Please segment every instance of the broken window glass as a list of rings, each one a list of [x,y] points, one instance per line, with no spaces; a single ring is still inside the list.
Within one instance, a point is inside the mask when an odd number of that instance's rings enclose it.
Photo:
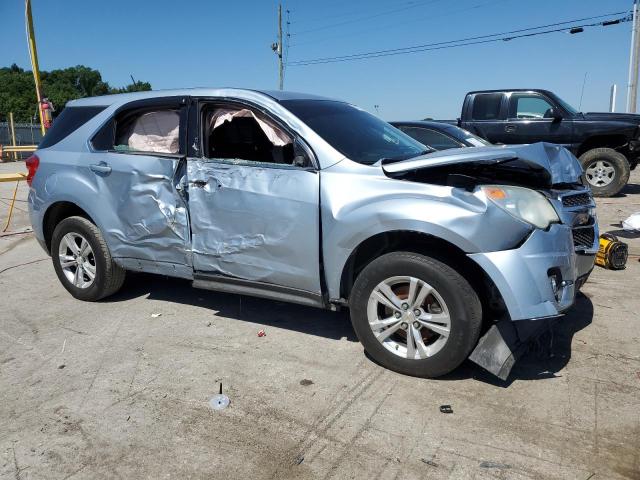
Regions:
[[[246,108],[217,108],[205,114],[205,153],[208,158],[227,159],[264,163],[293,165],[295,156],[293,138],[267,118]]]

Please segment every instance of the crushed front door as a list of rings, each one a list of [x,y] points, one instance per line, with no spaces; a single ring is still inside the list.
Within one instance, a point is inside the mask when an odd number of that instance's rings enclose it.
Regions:
[[[219,274],[289,287],[320,294],[319,250],[319,172],[283,165],[250,164],[225,160],[189,159],[187,165],[189,187],[189,207],[191,223],[193,268],[197,272]]]

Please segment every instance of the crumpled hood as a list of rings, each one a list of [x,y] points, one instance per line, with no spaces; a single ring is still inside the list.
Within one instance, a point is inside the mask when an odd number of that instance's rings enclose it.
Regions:
[[[581,165],[575,156],[564,147],[543,142],[526,145],[492,146],[444,150],[402,161],[392,162],[383,162],[382,167],[385,173],[392,174],[452,165],[466,164],[487,165],[503,164],[503,166],[508,166],[509,162],[516,159],[522,163],[530,165],[532,169],[537,170],[543,169],[548,171],[550,184],[554,185],[566,183],[578,183],[583,172]]]

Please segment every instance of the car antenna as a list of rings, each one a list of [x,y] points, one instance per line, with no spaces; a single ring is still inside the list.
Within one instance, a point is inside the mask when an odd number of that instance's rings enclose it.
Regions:
[[[581,112],[581,106],[583,98],[584,91],[587,78],[588,72],[585,72],[581,93],[578,110],[579,111]]]

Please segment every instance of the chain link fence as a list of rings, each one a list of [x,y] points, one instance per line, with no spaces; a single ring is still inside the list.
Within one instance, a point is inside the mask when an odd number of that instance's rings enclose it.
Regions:
[[[42,135],[40,125],[36,123],[14,123],[16,141],[16,145],[38,145],[42,138]],[[7,146],[12,146],[11,132],[9,122],[0,122],[0,145]],[[13,153],[3,152],[3,156],[0,161],[11,161],[15,158]],[[32,153],[24,152],[20,152],[16,154],[18,159],[25,159]]]

